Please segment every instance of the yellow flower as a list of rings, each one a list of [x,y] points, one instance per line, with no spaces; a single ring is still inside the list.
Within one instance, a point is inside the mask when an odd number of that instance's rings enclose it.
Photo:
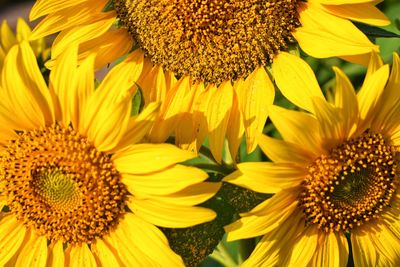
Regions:
[[[327,57],[338,56],[352,61],[365,62],[365,55],[378,48],[348,20],[352,20],[374,25],[386,25],[390,21],[375,7],[376,1],[364,0],[310,0],[306,2],[298,0],[278,1],[272,0],[220,1],[116,0],[82,0],[78,1],[38,0],[32,9],[30,19],[46,16],[34,30],[33,39],[61,31],[52,47],[52,57],[56,57],[70,44],[77,41],[81,43],[80,49],[82,57],[94,50],[99,54],[97,67],[113,61],[134,47],[142,48],[147,60],[139,84],[143,90],[146,102],[157,100],[163,102],[163,106],[149,137],[151,142],[164,142],[175,130],[176,142],[181,148],[196,151],[208,134],[212,152],[217,161],[221,161],[224,138],[228,138],[230,153],[235,157],[242,135],[246,135],[247,151],[252,152],[257,146],[255,136],[261,133],[267,118],[266,106],[272,104],[274,97],[274,88],[264,68],[269,65],[277,54],[288,49],[296,40],[304,51],[315,57]],[[111,27],[116,20],[122,27],[118,29]],[[183,77],[177,84],[174,76]],[[231,80],[237,81],[232,87]]]
[[[219,184],[202,182],[208,177],[206,173],[197,168],[176,164],[193,158],[194,154],[168,144],[137,144],[149,128],[158,108],[158,104],[150,105],[135,117],[130,117],[132,95],[136,90],[135,82],[141,72],[143,57],[135,52],[111,71],[94,91],[94,54],[82,61],[78,68],[78,46],[71,46],[59,58],[50,74],[49,87],[45,82],[38,68],[34,54],[27,41],[18,46],[12,47],[5,59],[0,84],[0,126],[0,212],[0,266],[7,264],[14,266],[51,266],[62,265],[73,266],[81,264],[87,266],[183,266],[182,258],[172,251],[165,236],[156,226],[176,228],[192,226],[215,218],[215,213],[208,209],[194,206],[210,198],[219,189]]]
[[[0,72],[1,70],[5,56],[12,46],[25,40],[29,40],[31,34],[31,30],[29,26],[22,18],[18,18],[17,22],[16,31],[15,35],[7,23],[8,22],[4,20],[1,25],[0,30]],[[43,62],[49,58],[50,54],[49,55],[50,49],[46,45],[45,38],[39,38],[39,39],[31,41],[30,44],[35,54],[35,57]]]
[[[395,55],[390,77],[388,64],[383,66],[377,55],[373,55],[363,84],[357,95],[347,76],[339,68],[334,68],[336,75],[336,89],[333,104],[326,101],[309,66],[297,57],[283,53],[275,60],[287,65],[286,69],[273,69],[278,84],[292,102],[309,112],[288,110],[277,106],[270,107],[270,118],[284,139],[278,140],[261,134],[259,142],[264,152],[273,162],[238,164],[238,170],[224,179],[229,182],[261,193],[276,193],[272,197],[242,216],[239,220],[227,226],[228,240],[262,236],[262,238],[249,258],[243,266],[296,266],[300,263],[305,266],[347,266],[350,245],[355,266],[398,266],[400,262],[400,190],[399,186],[400,124],[400,57]]]

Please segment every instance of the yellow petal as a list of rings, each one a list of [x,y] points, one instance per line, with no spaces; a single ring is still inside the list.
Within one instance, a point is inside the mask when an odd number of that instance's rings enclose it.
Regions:
[[[101,11],[105,5],[103,1],[91,1],[90,5],[84,2],[68,8],[63,9],[58,11],[52,12],[43,19],[34,29],[30,38],[33,40],[41,38],[74,26],[87,24],[87,22],[100,20],[108,17],[110,15]],[[35,17],[36,13],[31,16]]]
[[[64,254],[63,245],[62,241],[56,241],[58,242],[54,242],[49,246],[49,250],[48,255],[49,253],[48,262],[48,266],[55,267],[64,267]]]
[[[355,230],[357,231],[352,232],[351,237],[352,250],[354,263],[354,267],[372,266],[376,266],[377,256],[377,252],[375,247],[369,235],[361,231]]]
[[[387,258],[387,260],[391,262],[391,266],[395,266],[399,265],[400,261],[399,262],[400,256],[400,243],[398,238],[393,235],[391,231],[387,228],[385,224],[380,224],[378,230],[372,231],[369,232],[369,236],[375,246],[378,258],[379,260],[379,254],[383,254],[383,256]]]
[[[139,217],[150,223],[161,227],[176,228],[185,228],[212,220],[216,217],[216,213],[213,210],[201,207],[196,207],[168,204],[149,199],[143,200],[133,198],[128,203],[130,210]]]
[[[97,38],[105,33],[112,25],[115,20],[115,13],[109,12],[107,17],[89,24],[81,25],[67,29],[58,34],[52,45],[51,54],[53,59],[57,57],[65,50],[70,46],[75,43],[80,43]]]
[[[161,170],[165,168],[190,159],[197,156],[193,153],[183,150],[182,150],[173,145],[167,144],[136,144],[122,151],[116,152],[113,156],[113,161],[119,172],[133,174],[144,174]]]
[[[24,246],[17,259],[15,266],[20,267],[30,266],[35,267],[45,266],[47,261],[47,238],[44,236],[36,236],[32,231],[30,239]]]
[[[318,98],[313,99],[314,108],[319,125],[319,130],[321,138],[321,141],[326,150],[328,150],[335,146],[339,143],[344,140],[343,118],[339,108],[333,106],[329,103],[322,99]]]
[[[316,97],[324,98],[314,73],[309,65],[299,57],[281,51],[274,60],[272,67],[275,81],[283,95],[294,104],[302,108],[311,112],[314,112],[311,98]]]
[[[295,200],[295,196],[288,194],[282,191],[276,194],[271,198],[260,204],[243,217],[235,222],[224,227],[225,231],[228,233],[227,240],[231,241],[239,239],[259,236],[272,231],[278,227],[287,218],[292,215],[297,208],[298,203]]]
[[[318,233],[319,231],[316,226],[308,226],[305,230],[295,242],[294,246],[288,249],[284,248],[283,249],[282,253],[290,256],[286,258],[285,265],[294,266],[298,263],[302,263],[305,267],[309,263],[316,250],[318,241]],[[287,253],[289,249],[291,253]]]
[[[373,4],[369,3],[348,3],[350,4],[336,5],[331,5],[327,4],[322,6],[330,13],[337,16],[355,21],[361,22],[365,24],[380,26],[386,26],[390,24],[390,20],[377,8]]]
[[[5,216],[1,218],[0,223],[0,266],[2,266],[10,260],[19,249],[25,237],[26,231],[25,226],[17,221],[13,215],[8,215],[10,216]]]
[[[119,257],[122,263],[121,266],[153,266],[154,264],[151,258],[145,254],[132,242],[127,241],[126,235],[120,230],[118,229],[114,232],[112,232],[108,235],[104,237],[107,244],[115,250]],[[136,236],[132,238],[137,238]]]
[[[161,65],[156,65],[152,67],[153,63],[149,62],[146,57],[145,64],[147,71],[144,66],[142,73],[142,75],[138,82],[142,90],[145,104],[153,102],[163,102],[165,99],[167,91],[167,83],[165,75],[163,69]]]
[[[398,91],[400,87],[400,61],[398,53],[393,53],[393,63],[389,79],[387,84],[382,94],[379,107],[379,112],[376,113],[371,129],[377,132],[387,133],[390,137],[393,129],[398,126],[398,118],[396,117],[400,115],[399,109],[400,107],[400,95]]]
[[[131,98],[136,88],[135,84],[141,72],[143,61],[142,54],[133,54],[120,63],[111,70],[99,86],[91,96],[87,104],[79,127],[83,135],[87,134],[88,137],[94,144],[99,151],[111,151],[120,141],[127,128],[131,111]]]
[[[160,103],[150,103],[139,115],[133,118],[130,118],[126,131],[122,137],[120,142],[115,150],[137,143],[142,140],[145,135],[149,132],[153,124],[156,119],[160,105]]]
[[[358,101],[356,96],[355,91],[350,81],[343,71],[338,68],[332,67],[336,75],[335,105],[338,109],[339,108],[342,115],[341,117],[343,121],[343,126],[342,130],[343,134],[342,138],[346,138],[350,136],[353,131],[358,121],[358,112],[359,110],[358,105]]]
[[[50,74],[50,81],[49,86],[54,90],[58,97],[60,103],[62,119],[62,123],[66,128],[70,124],[72,117],[77,117],[72,115],[75,111],[78,104],[77,93],[77,83],[78,45],[74,45],[66,49],[64,53],[60,56]],[[74,126],[78,123],[74,122]]]
[[[95,82],[94,73],[94,66],[95,56],[96,55],[92,54],[84,60],[83,60],[77,70],[76,77],[77,82],[76,85],[76,91],[73,109],[72,110],[71,116],[73,127],[81,132],[84,130],[80,128],[80,119],[85,115],[83,113],[86,107],[88,100],[94,91],[94,80]]]
[[[26,23],[24,19],[18,17],[17,22],[16,37],[18,41],[18,42],[22,42],[24,40],[28,40],[29,37],[31,33],[31,30],[27,23]]]
[[[120,242],[119,247],[123,246],[129,249],[136,247],[140,250],[141,254],[144,254],[151,259],[151,265],[133,265],[136,266],[183,266],[182,259],[172,251],[168,244],[168,241],[162,232],[158,228],[153,225],[148,223],[132,213],[127,213],[119,224],[115,232],[115,234]]]
[[[233,95],[233,88],[230,81],[225,81],[215,92],[212,97],[209,104],[206,117],[207,117],[209,136],[209,141],[210,149],[216,161],[220,163],[222,159],[222,152],[229,119],[230,113],[232,107]]]
[[[95,69],[99,69],[114,61],[128,53],[132,48],[133,44],[133,40],[126,29],[122,28],[117,29],[112,29],[106,32],[98,37],[84,42],[80,44],[79,48],[80,60],[85,58],[89,55],[93,53],[97,54],[95,65]],[[137,50],[132,53],[135,54],[139,54]]]
[[[298,145],[302,147],[307,147],[309,151],[316,155],[320,155],[323,151],[321,147],[321,138],[318,132],[318,122],[315,117],[311,115],[304,112],[295,111],[282,108],[278,106],[270,106],[269,110],[269,114],[270,118],[274,125],[282,136],[284,140]],[[308,127],[304,127],[305,124]]]
[[[99,260],[102,266],[121,266],[122,264],[119,259],[116,251],[112,251],[114,250],[105,242],[101,239],[97,239],[95,243],[91,245],[91,248],[93,253]]]
[[[281,253],[283,247],[292,247],[293,241],[304,228],[304,221],[301,219],[304,214],[300,211],[295,211],[289,219],[281,223],[281,225],[271,232],[266,234],[258,243],[256,247],[253,251],[250,257],[243,263],[242,267],[267,266],[282,266],[278,263],[282,261],[283,256]]]
[[[86,243],[84,243],[80,245],[73,245],[70,252],[69,265],[69,266],[74,267],[97,267],[97,265],[94,257],[91,251]]]
[[[242,112],[246,137],[247,149],[247,153],[253,152],[257,146],[256,139],[257,136],[262,133],[268,114],[267,107],[273,104],[275,93],[274,86],[264,68],[265,67],[258,67],[245,81],[243,85],[237,88],[239,105]]]
[[[329,14],[322,10],[319,6],[308,3],[303,3],[300,10],[300,21],[302,26],[296,29],[296,31],[292,33],[298,42],[301,48],[308,54],[317,58],[323,58],[341,56],[355,55],[368,53],[374,50],[378,51],[380,49],[369,40],[365,35],[348,20]]]
[[[315,155],[304,148],[292,143],[286,142],[263,135],[259,135],[259,144],[264,153],[274,162],[289,162],[295,163],[301,165],[307,165],[315,159]]]
[[[179,117],[179,121],[176,128],[175,133],[175,142],[180,148],[191,151],[197,151],[196,142],[196,134],[195,130],[196,130],[193,118],[193,105],[197,95],[201,93],[203,89],[203,86],[196,83],[191,89],[183,100],[181,110]]]
[[[3,20],[3,21],[0,28],[0,32],[1,36],[0,43],[4,50],[7,51],[11,49],[11,47],[17,43],[16,37],[11,29],[8,24],[6,20]]]
[[[186,96],[190,89],[190,79],[187,75],[184,78],[180,79],[176,85],[169,91],[162,105],[159,117],[158,117],[152,130],[148,138],[154,143],[159,143],[164,142],[175,129],[178,123],[180,114],[182,108],[182,104]]]
[[[19,125],[17,129],[36,129],[45,126],[46,123],[46,119],[42,109],[46,109],[46,105],[40,100],[44,100],[43,95],[40,95],[40,90],[32,78],[37,79],[40,77],[29,77],[26,71],[35,72],[35,66],[29,64],[26,66],[23,62],[27,60],[31,63],[31,56],[35,56],[29,54],[29,49],[23,49],[27,58],[23,58],[21,55],[21,51],[18,46],[14,46],[9,52],[5,60],[2,73],[2,86],[4,90],[1,91],[3,101],[3,105],[7,107],[9,115],[7,116],[14,116],[15,124]],[[34,61],[37,69],[36,59]],[[44,105],[42,107],[39,103]],[[39,76],[43,79],[41,75]]]
[[[197,183],[189,186],[175,193],[170,194],[166,195],[147,195],[142,192],[137,192],[140,194],[133,194],[138,198],[142,199],[146,199],[150,198],[163,203],[175,205],[188,206],[192,206],[200,204],[214,196],[221,186],[221,183],[209,182],[204,182],[200,183]]]
[[[238,91],[243,90],[239,88],[244,85],[243,79],[240,79],[235,82],[234,89],[233,100],[227,129],[226,136],[228,140],[229,150],[231,154],[232,159],[235,161],[239,146],[240,146],[244,132],[244,128],[243,117],[239,104],[238,95]]]
[[[36,1],[30,12],[29,18],[31,21],[50,13],[59,11],[66,8],[80,4],[83,2],[87,2],[87,0],[38,0],[40,1]]]
[[[203,87],[197,88],[198,92],[195,96],[192,109],[193,117],[193,130],[196,134],[196,146],[197,152],[203,143],[208,132],[208,126],[207,119],[206,115],[211,98],[213,96],[215,87],[209,85],[204,91]]]
[[[379,107],[378,103],[388,79],[389,75],[389,65],[385,65],[379,69],[366,79],[362,87],[358,92],[357,97],[359,104],[360,113],[359,132],[363,132],[367,128],[369,127],[371,122],[376,114]]]
[[[338,266],[336,267],[343,266],[347,266],[348,252],[348,247],[346,238],[344,234],[335,232],[330,232],[328,233],[324,233],[320,235],[320,241],[317,247],[313,258],[310,263],[310,266],[333,266],[331,267]]]
[[[239,170],[225,177],[223,181],[238,185],[260,193],[274,193],[278,192],[282,189],[297,186],[302,182],[307,174],[307,170],[293,164],[284,163],[256,162],[247,162],[236,165]]]
[[[157,195],[165,195],[177,192],[189,186],[206,180],[208,177],[207,173],[197,168],[189,166],[180,165],[176,165],[169,168],[164,169],[158,172],[154,172],[158,167],[152,169],[152,173],[144,175],[124,174],[122,176],[123,183],[127,185],[129,191],[135,195],[136,192]],[[162,160],[152,161],[153,165],[163,165]],[[116,164],[118,170],[124,172],[124,170],[121,170],[119,160]],[[135,169],[131,172],[143,172],[139,169]],[[140,160],[137,164],[142,166],[140,168],[146,168],[146,166],[141,165]],[[142,158],[142,162],[147,161]],[[157,161],[157,164],[153,163]],[[165,164],[169,164],[166,161]]]

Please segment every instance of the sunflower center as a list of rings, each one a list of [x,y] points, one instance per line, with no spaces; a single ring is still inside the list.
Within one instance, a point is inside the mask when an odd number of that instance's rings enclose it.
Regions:
[[[33,227],[40,235],[45,235],[50,239],[73,243],[90,243],[106,234],[118,224],[119,219],[124,213],[127,190],[121,181],[120,175],[114,167],[110,156],[97,150],[89,141],[71,128],[55,125],[39,130],[20,132],[18,138],[10,142],[0,157],[1,180],[5,185],[8,205],[11,211],[16,214],[17,218],[29,227]]]
[[[291,34],[295,28],[300,27],[297,8],[300,0],[245,0],[241,1],[225,0],[115,0],[115,8],[119,18],[153,63],[159,64],[178,75],[188,75],[209,82],[218,83],[224,80],[234,79],[250,74],[257,66],[269,64],[276,53],[281,50],[287,49],[289,43],[294,41]]]
[[[374,218],[378,218],[385,207],[389,205],[397,186],[397,164],[395,163],[396,151],[394,147],[387,144],[381,134],[373,134],[368,131],[359,137],[348,141],[333,149],[329,155],[323,155],[308,167],[309,173],[303,184],[303,189],[299,197],[300,203],[308,223],[316,224],[321,229],[325,231],[348,231]]]

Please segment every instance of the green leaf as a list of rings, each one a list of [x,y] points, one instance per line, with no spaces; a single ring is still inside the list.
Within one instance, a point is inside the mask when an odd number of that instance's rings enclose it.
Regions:
[[[354,23],[356,27],[369,37],[375,38],[379,37],[386,38],[400,38],[400,35],[390,31],[377,27],[363,24],[359,23]]]
[[[108,12],[109,11],[114,10],[114,0],[110,0],[103,9],[102,11],[104,12]]]

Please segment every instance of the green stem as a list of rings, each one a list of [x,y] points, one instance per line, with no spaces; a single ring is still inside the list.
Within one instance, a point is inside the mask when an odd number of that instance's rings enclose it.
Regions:
[[[246,260],[251,254],[253,251],[255,247],[255,239],[253,238],[249,238],[251,239],[243,239],[238,241],[239,243],[238,249],[239,255],[239,261],[242,262]]]

